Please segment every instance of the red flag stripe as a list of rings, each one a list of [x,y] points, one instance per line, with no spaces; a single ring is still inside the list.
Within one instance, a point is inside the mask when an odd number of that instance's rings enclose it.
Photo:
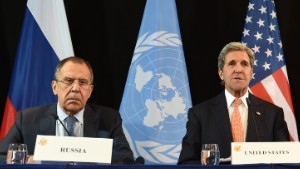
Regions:
[[[281,91],[285,99],[289,105],[290,108],[294,115],[293,103],[292,105],[292,99],[291,97],[289,84],[287,79],[286,78],[285,74],[283,73],[282,69],[281,69],[277,70],[277,71],[273,73],[273,77]]]
[[[269,94],[266,90],[262,83],[260,82],[254,85],[250,88],[253,94],[260,98],[269,102],[273,103],[272,99]]]
[[[261,81],[261,83],[264,89],[268,93],[268,97],[270,97],[273,103],[276,105],[280,106],[284,110],[285,120],[287,123],[292,140],[298,140],[297,129],[294,113],[293,113],[291,108],[289,104],[283,94],[280,88],[274,78],[272,74]],[[285,76],[281,77],[283,78],[283,79],[287,77]]]
[[[293,134],[298,132],[293,130],[296,129],[296,126],[294,114],[292,113],[290,108],[287,103],[286,106],[283,107],[285,116],[285,120],[287,123],[289,130],[290,139],[291,141],[298,140],[298,136]],[[274,99],[276,100],[275,98],[271,99],[273,98],[269,95],[269,92],[265,89],[270,86],[266,85],[268,84],[263,85],[264,79],[263,81],[258,83],[250,88],[251,92],[262,99],[263,99],[270,102],[274,104],[272,100]],[[273,85],[275,85],[274,83]]]
[[[3,119],[6,119],[2,121],[1,131],[0,136],[0,142],[2,139],[8,132],[14,123],[16,114],[16,111],[9,98],[10,97],[7,97],[4,114]]]

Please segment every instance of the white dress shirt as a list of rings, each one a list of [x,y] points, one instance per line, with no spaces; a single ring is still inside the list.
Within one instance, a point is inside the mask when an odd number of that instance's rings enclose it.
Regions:
[[[241,99],[241,103],[238,108],[241,114],[241,118],[244,131],[244,140],[246,140],[247,129],[248,123],[248,107],[246,99],[249,97],[249,93],[247,91],[246,94],[240,98],[238,99]],[[231,121],[233,110],[234,112],[234,103],[235,97],[232,95],[225,89],[225,95],[227,103],[227,106],[229,114],[230,121]]]
[[[76,121],[74,129],[74,133],[76,137],[83,137],[83,119],[84,109],[83,108],[82,110],[73,116],[76,117],[77,121]],[[59,121],[58,119],[56,122],[56,136],[69,136],[66,133],[66,131]],[[67,114],[63,112],[62,108],[57,103],[57,113],[58,117],[62,122],[65,126],[67,125],[65,119],[68,115]]]

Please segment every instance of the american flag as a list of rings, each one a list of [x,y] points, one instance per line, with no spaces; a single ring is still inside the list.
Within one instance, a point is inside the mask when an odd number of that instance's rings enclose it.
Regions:
[[[294,110],[290,90],[288,78],[282,45],[275,8],[275,4],[273,0],[250,0],[249,4],[242,37],[242,43],[253,49],[256,58],[254,66],[254,73],[249,86],[252,93],[261,98],[283,108],[290,135],[291,140],[298,141],[298,137]]]

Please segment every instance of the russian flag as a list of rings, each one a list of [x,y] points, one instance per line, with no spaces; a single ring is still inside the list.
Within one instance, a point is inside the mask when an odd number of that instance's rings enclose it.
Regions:
[[[56,66],[60,60],[70,56],[74,56],[74,53],[72,44],[65,10],[63,0],[28,0],[21,34],[13,71],[11,79],[10,86],[1,127],[0,140],[7,134],[14,122],[17,111],[29,107],[53,103],[57,102],[57,98],[52,91],[51,84]]]

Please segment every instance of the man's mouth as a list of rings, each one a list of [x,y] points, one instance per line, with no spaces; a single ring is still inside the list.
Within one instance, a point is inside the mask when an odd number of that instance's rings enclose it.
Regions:
[[[232,79],[239,80],[244,80],[244,78],[240,77],[235,77]]]
[[[78,98],[68,98],[67,101],[80,101],[80,99]]]

